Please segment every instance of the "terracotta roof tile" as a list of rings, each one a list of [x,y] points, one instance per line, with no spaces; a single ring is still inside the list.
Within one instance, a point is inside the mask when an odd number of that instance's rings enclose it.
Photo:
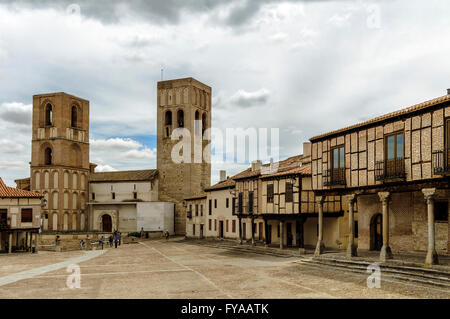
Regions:
[[[184,198],[186,200],[193,200],[204,199],[208,196],[204,193],[200,194],[197,195]]]
[[[235,186],[235,181],[231,178],[226,179],[228,180],[223,181],[209,187],[205,188],[205,191],[220,190],[218,189],[230,188]]]
[[[44,197],[44,195],[36,192],[27,191],[19,189],[6,186],[2,179],[0,177],[0,198],[40,198]]]
[[[149,181],[155,179],[158,173],[156,169],[150,170],[142,170],[126,171],[104,172],[95,173],[90,175],[90,182],[107,182],[130,181]]]
[[[283,176],[296,174],[303,175],[311,175],[311,165],[307,164],[309,165],[300,166],[284,170],[276,172],[277,173],[272,174],[262,175],[261,178],[267,178]]]
[[[347,131],[353,129],[362,127],[388,119],[425,109],[432,106],[449,101],[450,101],[450,95],[446,95],[440,97],[417,104],[412,106],[389,113],[381,116],[376,117],[370,120],[336,130],[323,134],[310,138],[310,141],[317,140],[328,136],[333,135]]]

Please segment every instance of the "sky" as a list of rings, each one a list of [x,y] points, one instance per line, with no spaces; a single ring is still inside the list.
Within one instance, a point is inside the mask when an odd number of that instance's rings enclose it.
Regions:
[[[449,2],[444,0],[315,1],[237,0],[94,1],[86,0],[8,1],[0,0],[0,175],[8,185],[15,186],[14,179],[29,177],[29,162],[31,158],[31,104],[33,95],[61,91],[90,100],[90,161],[98,164],[98,171],[156,168],[156,85],[164,68],[164,80],[187,77],[193,77],[213,88],[212,126],[225,132],[226,128],[279,128],[279,159],[302,153],[302,143],[313,136],[353,124],[445,94],[450,85],[450,40]],[[217,182],[220,169],[225,169],[230,176],[248,167],[248,160],[212,164],[212,183]]]

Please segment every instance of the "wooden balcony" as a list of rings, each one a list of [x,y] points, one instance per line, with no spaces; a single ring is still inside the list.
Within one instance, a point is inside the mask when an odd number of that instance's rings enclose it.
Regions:
[[[5,230],[11,229],[10,228],[10,226],[6,223],[8,222],[0,222],[0,231]]]
[[[379,181],[404,180],[406,178],[405,167],[405,162],[404,158],[395,158],[397,159],[383,161],[379,161],[375,163],[375,181]]]
[[[335,169],[329,169],[324,171],[323,174],[323,185],[326,186],[344,186],[346,185],[345,178],[345,168],[339,168]]]

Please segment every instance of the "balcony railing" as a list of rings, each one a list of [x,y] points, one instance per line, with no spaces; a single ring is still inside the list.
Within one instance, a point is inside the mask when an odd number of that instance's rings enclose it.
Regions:
[[[11,227],[6,223],[8,222],[0,222],[0,230],[10,229],[9,228]]]
[[[375,181],[381,181],[395,179],[403,179],[406,177],[405,168],[405,162],[404,158],[395,158],[397,159],[383,161],[379,161],[375,163]]]
[[[345,168],[337,168],[335,169],[329,169],[324,171],[323,176],[323,185],[326,186],[332,186],[345,185]]]
[[[448,155],[450,155],[446,151],[440,150],[441,151],[436,151],[432,153],[432,157],[433,171],[435,175],[446,175],[450,174],[450,167],[448,159]]]

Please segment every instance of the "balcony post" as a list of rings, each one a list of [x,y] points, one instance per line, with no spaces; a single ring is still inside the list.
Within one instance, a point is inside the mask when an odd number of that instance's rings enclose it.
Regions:
[[[347,258],[357,257],[357,248],[354,243],[355,228],[354,217],[354,204],[356,200],[356,195],[354,194],[350,194],[352,195],[347,195],[347,199],[349,207],[349,235],[348,240],[347,255],[346,253]]]
[[[243,242],[242,237],[242,219],[240,214],[239,212],[238,218],[239,234],[239,243],[241,246]]]
[[[393,257],[391,249],[389,245],[389,210],[390,192],[379,192],[378,195],[382,204],[382,223],[383,229],[382,233],[383,239],[383,245],[380,254],[380,259],[382,263],[389,259],[392,259]]]
[[[325,197],[323,196],[317,196],[316,199],[318,206],[318,238],[316,247],[315,252],[315,256],[319,256],[320,255],[324,252],[325,248],[323,241],[323,205]]]
[[[284,249],[284,221],[282,220],[280,220],[280,249]]]
[[[429,188],[425,189],[421,189],[427,202],[428,226],[428,248],[426,257],[425,264],[429,266],[438,264],[438,256],[435,247],[435,227],[434,204],[434,198],[436,190],[435,188]]]

